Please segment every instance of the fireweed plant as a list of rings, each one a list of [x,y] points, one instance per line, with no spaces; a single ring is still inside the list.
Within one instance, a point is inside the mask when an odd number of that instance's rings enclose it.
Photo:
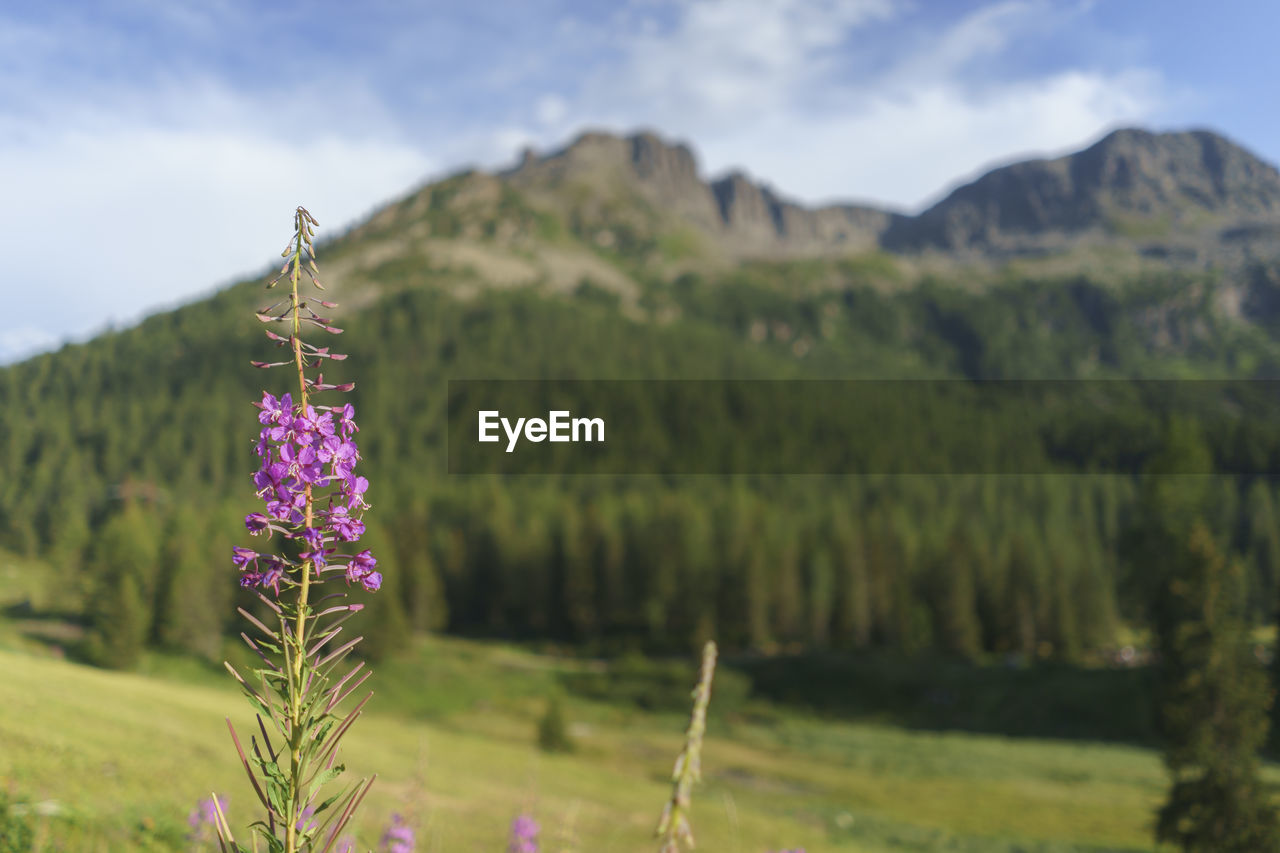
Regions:
[[[233,563],[240,571],[240,585],[254,590],[269,612],[264,622],[242,608],[238,610],[254,631],[240,634],[262,663],[247,680],[230,663],[226,664],[255,710],[257,733],[250,734],[248,750],[228,718],[228,725],[237,752],[265,815],[253,823],[253,851],[261,839],[270,853],[329,853],[377,777],[346,784],[330,794],[345,767],[337,762],[337,747],[372,694],[368,694],[343,716],[336,710],[370,676],[361,663],[349,668],[344,662],[361,637],[340,642],[342,623],[362,607],[345,602],[345,589],[354,583],[373,591],[382,584],[373,555],[354,546],[362,533],[367,481],[353,470],[360,458],[354,437],[358,430],[351,405],[319,405],[314,400],[326,392],[349,392],[353,384],[326,384],[318,368],[346,357],[301,339],[305,324],[333,334],[341,333],[315,310],[336,308],[334,303],[298,294],[303,273],[322,291],[312,240],[318,223],[302,206],[294,214],[294,234],[281,256],[287,260],[268,288],[284,280],[291,287],[288,296],[256,314],[263,323],[285,325],[288,335],[267,330],[267,337],[290,356],[276,363],[252,362],[258,368],[288,367],[296,373],[296,395],[265,393],[258,404],[261,429],[256,449],[261,465],[252,479],[266,508],[245,517],[249,534],[279,541],[274,554],[243,547],[233,548]],[[216,826],[222,851],[247,851],[234,840],[224,812],[215,797]]]
[[[682,844],[692,849],[694,842],[689,816],[693,784],[701,779],[701,754],[706,725],[706,718],[717,655],[716,643],[708,641],[704,646],[699,680],[692,694],[694,704],[684,746],[675,763],[672,776],[673,787],[671,796],[664,809],[656,833],[660,841],[660,853],[680,853]]]

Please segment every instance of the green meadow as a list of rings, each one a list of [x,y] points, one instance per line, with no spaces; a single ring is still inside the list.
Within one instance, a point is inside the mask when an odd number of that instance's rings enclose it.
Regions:
[[[926,731],[809,714],[741,695],[742,677],[728,668],[722,674],[731,711],[712,714],[704,752],[704,783],[695,791],[693,823],[700,850],[753,853],[801,846],[808,851],[991,851],[1150,850],[1151,815],[1164,794],[1166,778],[1157,754],[1141,747]],[[379,773],[377,784],[359,818],[360,844],[373,848],[391,812],[409,815],[425,851],[500,851],[512,816],[529,809],[541,823],[543,851],[649,851],[686,719],[660,702],[602,701],[562,687],[599,674],[604,665],[492,643],[430,637],[378,669],[372,682],[376,696],[346,742],[344,761],[355,774]],[[214,791],[229,795],[232,823],[243,828],[253,798],[234,757],[224,717],[246,732],[251,721],[229,678],[190,660],[152,655],[138,673],[107,672],[58,659],[29,646],[8,630],[0,660],[0,780],[35,826],[39,850],[185,850],[186,817],[198,798]],[[550,695],[561,691],[576,751],[566,756],[543,753],[535,746],[535,728]],[[696,669],[692,659],[686,666],[691,687]]]

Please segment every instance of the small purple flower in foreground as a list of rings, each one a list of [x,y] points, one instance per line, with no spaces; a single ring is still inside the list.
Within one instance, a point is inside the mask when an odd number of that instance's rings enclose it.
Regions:
[[[349,583],[360,582],[368,591],[376,591],[381,585],[382,575],[373,569],[377,564],[377,560],[371,555],[370,551],[366,549],[355,556],[347,567],[346,572],[346,577]]]
[[[291,416],[293,407],[291,394],[287,393],[278,399],[265,391],[262,402],[256,404],[262,411],[259,415],[259,423],[268,426],[281,423]]]
[[[188,836],[189,841],[200,842],[216,839],[217,810],[221,810],[224,815],[227,811],[228,801],[225,796],[217,795],[217,806],[216,810],[214,798],[208,798],[200,799],[189,815],[187,821],[191,831]]]
[[[511,827],[511,836],[508,853],[538,853],[538,840],[539,826],[532,816],[526,814],[522,814],[513,820]]]
[[[391,823],[386,830],[380,842],[385,853],[413,853],[415,845],[415,835],[412,829],[399,814],[392,814]]]
[[[318,826],[318,822],[311,819],[315,813],[315,809],[311,806],[307,806],[301,812],[296,824],[296,830],[299,832],[308,833],[314,831]]]

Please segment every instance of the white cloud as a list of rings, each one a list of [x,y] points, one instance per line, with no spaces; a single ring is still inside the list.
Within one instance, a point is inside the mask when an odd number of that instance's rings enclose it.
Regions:
[[[569,104],[564,97],[554,93],[550,93],[539,98],[534,107],[536,122],[545,127],[554,127],[560,124],[569,114]]]
[[[1104,129],[1149,114],[1158,102],[1158,82],[1142,72],[1117,75],[1070,71],[1044,79],[1000,86],[976,97],[942,81],[903,96],[877,98],[854,114],[825,116],[777,115],[754,122],[749,133],[714,135],[701,147],[712,169],[745,162],[784,192],[813,201],[863,198],[914,210],[930,202],[959,179],[999,162],[1075,149],[1092,140]]]
[[[935,82],[949,75],[956,74],[973,61],[998,54],[1006,49],[1013,38],[1021,32],[1035,29],[1037,22],[1057,16],[1048,4],[1034,0],[1004,0],[974,11],[930,41],[926,50],[906,56],[897,64],[891,76],[896,82]]]
[[[697,0],[678,6],[672,26],[636,29],[619,43],[620,62],[592,76],[556,128],[562,134],[586,124],[618,128],[648,126],[693,143],[710,173],[744,166],[786,194],[811,202],[862,199],[913,211],[952,182],[994,161],[1033,152],[1060,151],[1083,144],[1113,125],[1146,121],[1169,99],[1158,74],[1139,68],[1112,70],[1079,68],[991,78],[973,71],[1019,42],[1055,37],[1059,27],[1081,8],[1055,6],[1041,0],[1006,0],[981,7],[943,28],[921,33],[911,27],[910,9],[889,2],[816,0]],[[909,50],[871,70],[853,70],[849,58],[872,45],[884,24],[902,25]]]
[[[125,107],[72,110],[56,125],[48,117],[0,122],[0,185],[5,188],[0,214],[0,253],[5,259],[6,314],[16,319],[41,317],[40,325],[72,337],[114,322],[131,321],[149,308],[176,303],[238,275],[264,268],[288,234],[293,207],[304,203],[330,232],[344,226],[421,179],[435,165],[417,149],[391,139],[317,131],[272,108],[219,89],[199,98],[199,114],[193,104],[175,103],[147,114]],[[19,342],[34,340],[25,326],[4,330]]]
[[[695,118],[702,127],[741,120],[745,115],[782,107],[796,98],[804,87],[818,82],[820,73],[832,59],[830,52],[841,44],[851,30],[891,16],[893,9],[888,0],[697,0],[678,7],[676,24],[668,29],[645,27],[621,42],[622,63],[592,80],[585,92],[587,105],[597,109],[611,104],[620,109],[640,109],[660,126]]]

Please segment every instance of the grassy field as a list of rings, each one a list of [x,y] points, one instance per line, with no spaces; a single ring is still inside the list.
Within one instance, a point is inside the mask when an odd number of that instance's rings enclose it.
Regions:
[[[1149,849],[1151,812],[1163,795],[1165,776],[1156,754],[1140,748],[920,731],[810,717],[760,702],[747,702],[731,712],[712,716],[704,756],[705,783],[695,794],[694,823],[700,850],[751,853],[790,847],[820,851],[1040,851]],[[534,728],[549,695],[591,665],[496,644],[434,638],[420,642],[413,654],[378,667],[375,701],[347,741],[345,761],[354,772],[380,774],[360,823],[361,841],[371,847],[392,811],[408,814],[419,831],[420,851],[503,851],[508,823],[525,808],[543,824],[543,851],[652,851],[651,832],[668,791],[666,780],[682,740],[683,714],[567,695],[566,707],[579,751],[566,757],[543,754],[534,745]],[[223,717],[248,725],[243,702],[218,672],[191,662],[153,656],[141,674],[99,671],[38,653],[0,632],[0,668],[0,781],[19,801],[46,814],[35,818],[42,850],[184,850],[185,817],[197,798],[214,790],[230,795],[233,819],[247,824],[251,795],[234,760]]]

